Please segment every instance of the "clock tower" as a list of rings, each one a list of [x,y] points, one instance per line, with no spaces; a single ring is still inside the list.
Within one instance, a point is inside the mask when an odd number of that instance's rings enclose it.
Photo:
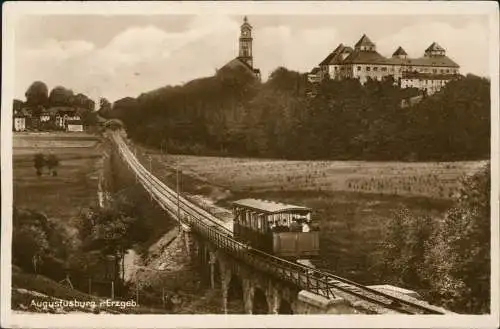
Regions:
[[[253,68],[252,44],[252,34],[251,36],[252,26],[248,22],[247,18],[245,15],[243,24],[241,26],[241,32],[239,40],[239,59],[246,63],[252,68]]]

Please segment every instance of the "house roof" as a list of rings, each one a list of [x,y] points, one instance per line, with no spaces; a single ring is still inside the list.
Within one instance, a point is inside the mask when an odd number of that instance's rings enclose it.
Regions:
[[[373,47],[376,45],[365,35],[367,34],[363,34],[363,35],[360,39],[355,45],[355,48],[357,48],[361,46],[369,46]]]
[[[407,55],[406,51],[405,51],[400,45],[395,52],[394,52],[392,56]]]
[[[66,120],[67,125],[68,124],[77,125],[81,125],[82,123],[82,121],[80,120]]]
[[[440,46],[440,45],[435,42],[433,42],[425,51],[425,52],[434,51],[444,51],[445,49]]]
[[[272,214],[277,213],[297,211],[306,211],[310,213],[311,209],[306,207],[293,205],[289,205],[281,203],[266,200],[256,199],[241,199],[232,203],[236,206],[253,209],[262,212]]]
[[[375,51],[364,51],[354,50],[342,63],[357,64],[387,64],[387,59]]]
[[[318,67],[314,67],[311,71],[310,73],[313,74],[315,74],[319,72],[320,70],[320,68]]]
[[[66,113],[75,113],[76,111],[77,110],[72,107],[62,106],[57,106],[47,109],[47,111],[48,113],[53,114],[57,114],[61,112]]]

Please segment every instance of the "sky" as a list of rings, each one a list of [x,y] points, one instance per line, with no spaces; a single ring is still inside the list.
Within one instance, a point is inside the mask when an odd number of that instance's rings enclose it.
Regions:
[[[16,23],[14,32],[15,42],[14,87],[15,97],[24,100],[24,93],[32,82],[38,80],[45,82],[50,90],[59,85],[72,89],[76,93],[83,93],[96,100],[100,97],[105,97],[112,102],[123,97],[137,97],[142,93],[168,85],[182,84],[196,78],[213,75],[216,70],[238,55],[239,30],[244,14],[240,15],[191,15],[187,14],[165,15],[55,15],[22,16]],[[391,15],[248,15],[249,22],[253,27],[253,45],[254,67],[260,68],[264,81],[274,69],[280,66],[303,72],[309,71],[316,66],[340,43],[353,46],[364,33],[376,44],[378,52],[385,56],[389,56],[401,45],[411,57],[420,57],[432,42],[436,42],[446,49],[446,54],[461,66],[461,72],[487,76],[489,71],[489,57],[488,22],[485,16],[473,15]]]

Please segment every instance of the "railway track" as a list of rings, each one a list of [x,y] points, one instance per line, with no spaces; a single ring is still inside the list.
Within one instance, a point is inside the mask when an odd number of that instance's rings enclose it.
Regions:
[[[204,236],[234,257],[240,259],[249,265],[287,282],[295,285],[302,289],[307,290],[328,298],[334,297],[340,291],[383,308],[405,314],[445,314],[441,309],[396,297],[365,286],[325,271],[295,263],[252,248],[245,244],[234,239],[231,231],[227,229],[219,219],[176,193],[146,169],[135,156],[121,136],[113,132],[112,138],[117,146],[120,154],[135,174],[141,184],[163,209],[180,222],[189,225],[199,234]]]

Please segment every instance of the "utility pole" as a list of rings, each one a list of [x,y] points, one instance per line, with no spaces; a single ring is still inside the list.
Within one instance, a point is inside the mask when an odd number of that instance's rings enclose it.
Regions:
[[[177,166],[176,173],[176,178],[177,196],[177,215],[179,223],[179,224],[181,223],[180,214],[180,192],[179,175],[179,170]]]
[[[149,172],[152,173],[152,159],[150,155],[149,158]],[[151,190],[149,194],[150,196],[150,202],[152,202],[152,192]]]
[[[178,166],[176,170],[177,182],[177,218],[179,221],[179,227],[180,229],[181,221],[181,204],[180,200],[181,188],[180,180],[181,178],[180,174],[182,174],[182,171],[179,171],[179,167]]]

